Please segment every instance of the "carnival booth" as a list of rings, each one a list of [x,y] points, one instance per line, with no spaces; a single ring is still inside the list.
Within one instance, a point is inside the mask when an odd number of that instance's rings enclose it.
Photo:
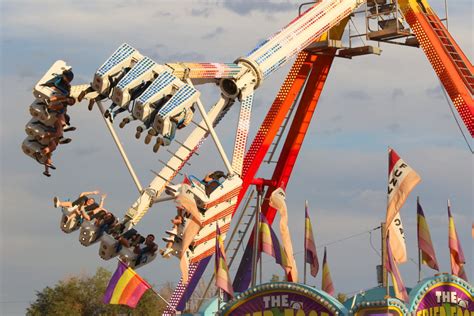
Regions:
[[[409,313],[415,316],[428,316],[437,315],[442,316],[446,315],[467,316],[474,315],[474,288],[467,282],[460,278],[450,274],[442,274],[429,278],[425,279],[421,282],[411,291],[410,296]]]
[[[380,286],[364,291],[362,291],[347,300],[344,304],[348,311],[348,315],[363,316],[373,316],[388,315],[395,316],[408,315],[408,310],[404,302],[396,298],[393,287],[389,288],[389,295],[387,295],[387,288]]]
[[[344,315],[348,314],[346,308],[336,299],[323,291],[303,284],[279,282],[271,283],[261,284],[235,296],[233,300],[221,305],[218,315],[238,315],[253,316],[262,315],[269,316],[273,315],[298,316],[323,316]]]

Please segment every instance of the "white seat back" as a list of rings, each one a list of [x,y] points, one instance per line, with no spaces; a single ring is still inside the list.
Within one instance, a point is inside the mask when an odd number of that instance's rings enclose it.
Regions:
[[[132,69],[119,81],[117,85],[114,89],[112,96],[112,101],[120,107],[124,107],[128,105],[131,99],[130,90],[136,87],[142,83],[148,81],[152,80],[155,75],[159,73],[158,66],[154,61],[147,57],[145,57],[134,65]],[[152,71],[155,70],[156,72]]]
[[[57,75],[63,74],[63,71],[72,69],[70,65],[69,67],[64,60],[59,60],[54,63],[38,82],[35,86],[33,92],[34,98],[41,100],[47,100],[52,96],[59,93],[57,90],[51,87],[42,86],[42,84],[46,83]]]
[[[107,93],[110,87],[110,82],[109,77],[113,76],[120,72],[124,68],[130,67],[134,63],[141,59],[143,57],[136,49],[125,43],[124,43],[99,67],[94,76],[92,84],[93,89],[102,94]]]

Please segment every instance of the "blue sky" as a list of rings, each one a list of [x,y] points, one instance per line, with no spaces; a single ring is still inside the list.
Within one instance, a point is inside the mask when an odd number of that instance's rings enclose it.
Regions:
[[[52,207],[52,197],[73,198],[82,191],[99,189],[109,194],[106,206],[121,217],[137,196],[137,192],[97,111],[89,112],[84,103],[69,109],[72,120],[78,130],[72,134],[73,142],[58,149],[53,158],[58,169],[49,180],[41,175],[41,167],[21,152],[20,145],[25,136],[24,126],[29,119],[28,106],[32,101],[31,88],[55,60],[63,59],[73,66],[76,76],[74,83],[89,82],[98,66],[123,42],[127,42],[158,62],[193,61],[230,62],[250,51],[257,43],[281,28],[296,15],[299,2],[281,1],[27,1],[11,0],[1,2],[1,170],[1,274],[0,309],[4,315],[21,315],[38,290],[76,273],[93,273],[99,265],[114,270],[116,262],[100,260],[96,246],[85,248],[79,244],[77,234],[65,235],[59,229],[60,212]],[[302,251],[303,200],[309,198],[317,246],[378,226],[385,214],[388,146],[395,148],[402,158],[421,175],[422,181],[414,190],[402,211],[410,257],[416,258],[416,195],[420,195],[442,270],[449,271],[446,201],[450,197],[459,235],[469,263],[473,252],[470,234],[473,206],[473,166],[472,157],[451,115],[434,72],[420,49],[384,45],[382,55],[335,60],[288,188],[287,195],[295,252]],[[375,266],[379,260],[377,253],[371,249],[367,234],[328,246],[329,261],[336,291],[350,293],[376,285]],[[153,154],[150,147],[134,139],[134,125],[118,132],[142,182],[145,186],[153,177],[149,169],[160,170],[164,153]],[[450,2],[450,31],[471,61],[473,53],[472,30],[472,1]],[[270,77],[257,92],[251,126],[254,135],[288,70],[287,66]],[[174,210],[171,203],[153,207],[138,227],[141,232],[159,235],[167,229]],[[178,280],[177,260],[158,260],[140,270],[140,274],[157,285]],[[220,164],[212,142],[206,142],[200,155],[185,172],[200,175]],[[235,106],[217,130],[230,154],[239,106]],[[417,277],[416,264],[408,263],[400,268],[407,285],[414,285]],[[264,280],[282,271],[266,258]],[[205,105],[210,105],[215,89],[203,88]],[[444,1],[435,0],[432,5],[441,13]],[[379,235],[372,235],[373,244],[379,245]],[[469,278],[474,278],[470,262],[467,267]],[[268,176],[268,168],[263,167],[260,176]],[[302,256],[296,258],[302,272]],[[320,285],[320,275],[314,283]]]

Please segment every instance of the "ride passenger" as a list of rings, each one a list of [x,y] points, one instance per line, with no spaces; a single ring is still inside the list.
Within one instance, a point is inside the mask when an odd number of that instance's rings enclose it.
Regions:
[[[92,219],[91,216],[96,216],[103,209],[103,205],[106,197],[106,193],[101,196],[101,200],[98,205],[94,198],[90,198],[89,195],[98,195],[100,192],[97,190],[90,192],[82,192],[78,198],[74,201],[60,201],[58,197],[54,197],[53,202],[55,208],[60,207],[68,208],[71,212],[69,215],[65,216],[65,222],[69,221],[72,217],[80,216],[88,221]]]
[[[108,234],[110,230],[114,227],[117,222],[116,216],[111,213],[111,212],[105,210],[105,209],[101,209],[105,212],[104,216],[95,219],[95,226],[99,227],[102,232],[107,232]]]
[[[184,209],[178,208],[177,209],[178,214],[175,217],[175,218],[170,221],[173,225],[173,229],[171,230],[166,231],[166,233],[170,236],[162,239],[167,243],[165,249],[160,250],[160,254],[165,258],[170,256],[170,255],[173,251],[172,247],[177,238],[181,238],[178,236],[179,226],[184,223],[184,219],[182,214]]]
[[[204,184],[205,188],[205,192],[208,197],[210,197],[210,194],[221,185],[220,180],[222,178],[226,178],[226,176],[224,172],[220,171],[214,171],[214,172],[207,174],[203,180],[202,181]]]
[[[64,95],[69,96],[71,88],[71,86],[70,82],[73,80],[74,76],[72,70],[65,70],[61,73],[63,74],[58,74],[54,77],[45,83],[40,85],[54,88]]]
[[[134,249],[134,253],[138,254],[137,259],[136,257],[135,265],[139,265],[143,256],[143,255],[147,254],[154,255],[158,248],[157,244],[154,242],[155,238],[156,237],[152,234],[148,234],[146,238],[144,243],[144,247],[142,249],[138,244]]]
[[[153,151],[156,152],[159,150],[160,146],[169,146],[175,137],[177,129],[181,129],[187,126],[192,120],[195,110],[193,105],[190,109],[185,109],[179,114],[171,118],[170,117],[171,128],[169,134],[165,135],[162,137],[158,137],[156,142],[153,148]]]
[[[75,104],[75,99],[71,97],[63,95],[54,95],[48,99],[46,102],[46,108],[48,112],[54,112],[60,114],[64,114],[67,110],[67,106],[71,106]]]

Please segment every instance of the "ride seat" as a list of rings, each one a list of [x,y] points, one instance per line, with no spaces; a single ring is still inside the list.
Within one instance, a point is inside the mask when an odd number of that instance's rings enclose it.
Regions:
[[[99,232],[100,228],[95,225],[93,220],[89,221],[84,221],[81,226],[79,237],[79,240],[82,245],[87,247],[99,241],[100,237]]]
[[[117,252],[117,245],[118,241],[113,237],[111,235],[105,234],[103,235],[100,241],[99,251],[99,255],[102,259],[107,260],[109,260],[113,258],[119,254],[119,252]]]
[[[35,154],[41,154],[41,150],[45,147],[39,143],[35,140],[35,138],[29,136],[23,141],[22,145],[22,149],[25,154],[36,160]],[[43,159],[45,160],[40,162],[43,162],[47,159]]]
[[[30,106],[29,111],[31,115],[39,120],[44,124],[49,126],[53,126],[56,120],[56,116],[55,112],[49,112],[46,110],[44,101],[35,100]]]
[[[72,207],[71,209],[63,207],[62,208],[62,215],[60,221],[60,228],[64,233],[68,234],[73,232],[79,229],[81,225],[81,221],[76,217],[74,217],[70,218],[67,222],[65,222],[66,218],[66,216],[70,214],[72,211]]]
[[[49,133],[55,131],[55,129],[51,127],[44,124],[38,120],[34,118],[33,118],[26,124],[25,129],[25,131],[28,136],[35,138],[37,137],[42,138]]]
[[[33,96],[37,99],[44,101],[57,94],[61,94],[59,91],[52,87],[42,86],[44,84],[55,77],[56,75],[61,74],[66,70],[70,70],[72,66],[68,66],[65,61],[61,60],[57,60],[48,70],[38,82],[35,86],[33,92]]]

